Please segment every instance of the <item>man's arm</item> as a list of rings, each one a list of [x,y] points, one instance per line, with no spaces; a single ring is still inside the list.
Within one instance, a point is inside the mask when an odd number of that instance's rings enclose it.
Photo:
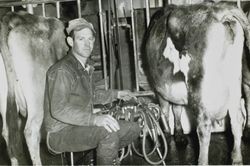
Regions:
[[[95,91],[94,100],[94,104],[103,104],[112,103],[110,102],[117,100],[115,99],[120,99],[126,101],[127,101],[133,98],[137,98],[136,97],[131,91],[127,90],[107,90],[99,89]]]
[[[118,90],[111,90],[97,89],[96,91],[95,89],[94,96],[94,104],[105,104],[110,103],[116,100],[118,96]]]
[[[74,103],[76,102],[71,102],[71,96],[70,92],[72,83],[74,80],[72,74],[67,71],[61,69],[51,73],[54,77],[48,77],[48,81],[47,83],[49,87],[49,96],[51,112],[52,117],[62,122],[74,125],[86,126],[93,125],[93,120],[94,122],[95,115],[92,114],[92,108],[91,103],[87,103],[79,102],[79,104]]]

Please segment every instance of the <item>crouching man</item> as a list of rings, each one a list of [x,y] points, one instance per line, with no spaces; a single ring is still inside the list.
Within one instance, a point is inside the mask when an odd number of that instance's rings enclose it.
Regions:
[[[71,20],[66,30],[68,34],[67,41],[71,48],[68,55],[52,66],[47,72],[44,104],[45,114],[44,123],[47,134],[47,145],[50,150],[56,153],[67,152],[77,152],[95,148],[97,153],[97,164],[104,165],[111,165],[117,158],[119,149],[129,144],[139,136],[140,128],[138,124],[133,122],[118,121],[109,115],[98,115],[93,113],[94,109],[92,104],[97,103],[101,103],[103,104],[111,102],[117,98],[127,100],[134,96],[128,91],[107,90],[109,91],[101,90],[95,91],[92,81],[92,74],[94,70],[88,60],[93,49],[96,33],[91,23],[80,17],[79,19]]]

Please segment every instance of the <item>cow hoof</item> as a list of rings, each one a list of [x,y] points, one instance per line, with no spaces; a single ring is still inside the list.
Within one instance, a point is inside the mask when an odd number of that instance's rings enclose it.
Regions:
[[[187,137],[184,135],[175,135],[175,141],[177,146],[180,147],[186,147],[188,143]]]
[[[233,160],[232,165],[243,165],[243,164],[242,160]]]
[[[243,132],[242,140],[246,143],[250,143],[250,128],[248,127],[246,127]]]
[[[208,165],[208,159],[202,159],[204,160],[200,159],[198,161],[198,165]]]
[[[10,159],[11,161],[11,165],[18,165],[18,161],[15,157],[11,157]]]
[[[239,152],[241,150],[238,150],[238,152],[235,151],[237,150],[233,150],[232,153],[232,157],[231,155],[232,161],[232,165],[243,165],[243,162],[241,153]]]
[[[232,165],[243,165],[243,162],[238,160],[239,161],[233,161]]]

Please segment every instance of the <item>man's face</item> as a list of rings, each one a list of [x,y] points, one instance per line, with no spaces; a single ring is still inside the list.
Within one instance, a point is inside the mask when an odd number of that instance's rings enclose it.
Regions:
[[[92,31],[88,28],[85,28],[78,31],[75,31],[74,34],[73,44],[72,48],[73,52],[74,52],[79,55],[83,57],[88,58],[90,56],[93,49],[95,38]]]

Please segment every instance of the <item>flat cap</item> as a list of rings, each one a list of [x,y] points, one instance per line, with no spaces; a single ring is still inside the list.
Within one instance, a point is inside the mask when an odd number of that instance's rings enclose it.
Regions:
[[[87,21],[83,18],[76,18],[78,19],[74,19],[70,21],[69,20],[68,27],[67,26],[66,30],[69,35],[71,31],[76,29],[81,30],[79,29],[89,28],[94,34],[96,33],[92,24]]]

